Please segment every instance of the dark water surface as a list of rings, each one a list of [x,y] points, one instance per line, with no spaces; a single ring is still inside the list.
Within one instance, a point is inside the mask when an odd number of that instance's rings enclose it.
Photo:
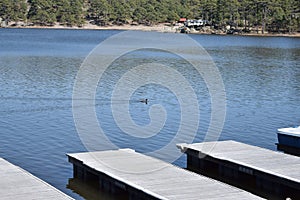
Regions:
[[[81,152],[86,151],[77,133],[72,114],[72,91],[77,72],[84,59],[96,45],[119,31],[65,30],[13,29],[0,29],[0,156],[30,172],[78,200],[83,198],[68,188],[81,188],[81,195],[88,199],[118,199],[104,193],[92,192],[76,180],[69,180],[72,176],[72,167],[67,161],[66,153]],[[276,132],[277,128],[300,125],[300,38],[266,37],[255,37],[192,35],[190,36],[200,43],[211,56],[219,69],[224,82],[227,98],[226,122],[220,139],[225,140],[230,139],[274,150],[277,141]],[[110,109],[110,104],[127,104],[121,99],[117,102],[110,102],[111,89],[117,80],[113,78],[98,86],[96,112],[103,114],[98,117],[111,140],[119,146],[133,148],[140,152],[146,153],[162,147],[171,140],[179,127],[180,111],[176,97],[165,87],[154,85],[146,85],[140,88],[134,93],[130,102],[130,110],[132,118],[139,126],[149,123],[148,107],[157,103],[163,105],[168,113],[168,117],[165,126],[157,137],[145,140],[123,135],[121,130],[114,124]],[[138,61],[153,61],[157,60],[170,64],[188,78],[195,89],[199,98],[200,112],[200,123],[195,142],[202,141],[210,120],[210,98],[204,82],[196,76],[194,71],[189,67],[182,68],[183,63],[177,62],[175,57],[164,52],[144,51],[131,53],[126,57],[115,62],[107,76],[120,77],[122,73],[126,72],[127,67]],[[141,96],[151,99],[148,105],[137,102]],[[174,164],[185,167],[185,158],[181,157]]]

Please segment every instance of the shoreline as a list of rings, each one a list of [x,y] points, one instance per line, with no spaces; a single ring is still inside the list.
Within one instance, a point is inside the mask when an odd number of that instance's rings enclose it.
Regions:
[[[138,31],[152,31],[170,33],[179,33],[178,30],[179,26],[170,26],[165,24],[161,24],[149,26],[143,25],[116,25],[104,26],[100,26],[89,24],[85,24],[84,26],[80,27],[74,26],[72,27],[56,24],[52,26],[40,26],[36,25],[32,26],[12,26],[12,25],[5,27],[0,27],[1,28],[6,29],[56,29],[77,30],[111,30]],[[251,33],[233,34],[229,34],[223,33],[215,34],[204,32],[192,32],[189,34],[211,35],[233,36],[243,36],[264,37],[289,37],[300,38],[300,33],[294,33],[290,34],[284,33],[267,33],[263,34],[259,33]]]

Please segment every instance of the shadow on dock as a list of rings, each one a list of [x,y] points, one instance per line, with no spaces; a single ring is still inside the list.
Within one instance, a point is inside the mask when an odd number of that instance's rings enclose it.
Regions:
[[[231,177],[232,176],[219,175],[219,171],[218,167],[213,164],[209,165],[210,164],[206,165],[205,169],[197,168],[190,166],[186,168],[188,170],[199,174],[208,177],[222,182],[233,186],[249,192],[256,195],[266,199],[278,200],[282,200],[287,199],[283,196],[279,196],[275,194],[273,194],[262,189],[257,189],[256,186],[256,180],[251,177],[252,176],[243,175],[243,178],[240,174],[239,176],[239,180],[237,180]]]
[[[66,187],[82,197],[87,200],[128,200],[129,198],[127,193],[123,192],[124,193],[113,194],[107,191],[105,191],[100,187],[99,182],[98,180],[93,180],[85,181],[81,179],[77,178],[70,178]]]

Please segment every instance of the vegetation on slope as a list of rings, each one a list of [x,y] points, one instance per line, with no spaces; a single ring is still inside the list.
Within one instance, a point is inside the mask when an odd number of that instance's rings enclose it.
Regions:
[[[201,19],[206,20],[211,25],[218,28],[223,28],[227,25],[232,25],[246,28],[261,26],[263,31],[276,32],[295,32],[300,30],[300,0],[1,0],[0,5],[0,16],[4,22],[13,22],[21,21],[27,24],[50,26],[58,23],[68,26],[81,26],[88,22],[94,24],[102,26],[114,24],[120,25],[125,24],[141,24],[150,25],[160,23],[175,23],[181,17],[192,19]]]

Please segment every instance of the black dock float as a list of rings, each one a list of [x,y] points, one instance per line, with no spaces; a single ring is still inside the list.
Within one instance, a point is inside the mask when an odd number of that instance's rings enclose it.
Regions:
[[[185,199],[183,200],[193,199],[197,200],[202,199],[261,199],[261,198],[237,188],[183,169],[162,161],[136,152],[130,149],[80,153],[67,155],[74,168],[74,178],[78,178],[85,181],[94,181],[98,183],[98,188],[115,194],[123,193],[126,199],[150,200],[163,199]]]
[[[296,156],[300,156],[300,148],[292,147],[294,146],[285,145],[277,143],[276,142],[277,148],[277,150],[282,151],[282,152],[290,154]]]
[[[298,157],[249,145],[233,141],[220,141],[216,142],[210,142],[191,144],[178,144],[177,147],[187,154],[187,169],[219,180],[251,192],[269,199],[283,199],[287,198],[298,199],[300,196],[300,158]]]

